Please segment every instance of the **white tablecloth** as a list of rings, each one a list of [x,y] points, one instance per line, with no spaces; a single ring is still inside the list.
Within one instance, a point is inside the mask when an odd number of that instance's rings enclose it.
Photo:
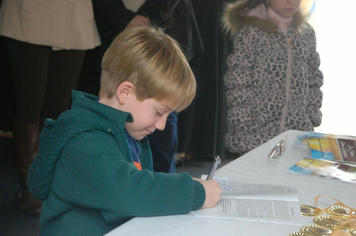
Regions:
[[[299,198],[301,204],[314,205],[314,198],[319,195],[325,195],[329,197],[321,197],[318,202],[318,207],[325,208],[335,203],[330,197],[336,198],[351,207],[356,207],[356,185],[344,182],[325,179],[319,177],[299,175],[287,172],[289,168],[303,158],[310,156],[309,149],[301,144],[296,144],[296,136],[305,133],[300,131],[290,130],[276,137],[259,147],[224,166],[217,171],[214,178],[226,179],[240,181],[298,186]],[[178,236],[186,235],[203,236],[234,236],[238,235],[247,236],[265,235],[286,236],[291,233],[299,231],[301,226],[242,221],[236,220],[211,219],[195,217],[193,211],[190,214],[158,217],[136,217],[107,234],[107,236],[130,235],[147,235],[157,236],[161,235]],[[286,149],[283,155],[270,160],[267,156],[271,150],[278,141],[286,136],[288,133],[288,140]],[[303,217],[303,221],[304,225],[313,224],[312,217]]]

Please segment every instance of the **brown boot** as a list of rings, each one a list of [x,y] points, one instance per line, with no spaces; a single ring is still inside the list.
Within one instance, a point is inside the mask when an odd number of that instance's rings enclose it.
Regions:
[[[38,150],[39,140],[39,124],[35,124],[33,125],[15,125],[14,135],[15,139],[16,155],[17,163],[19,171],[20,182],[19,187],[19,200],[20,208],[24,211],[33,215],[39,215],[41,210],[42,202],[32,197],[29,192],[26,184],[28,169],[33,160],[36,155]]]

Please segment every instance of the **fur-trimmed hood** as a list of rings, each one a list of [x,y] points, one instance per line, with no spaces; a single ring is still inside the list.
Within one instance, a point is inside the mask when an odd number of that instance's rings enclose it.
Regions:
[[[246,2],[235,2],[237,3],[227,4],[225,10],[222,17],[222,22],[224,30],[232,36],[234,36],[240,28],[244,25],[251,25],[256,27],[269,33],[275,33],[278,29],[278,25],[274,20],[270,19],[267,13],[267,9],[265,5],[261,4],[250,10],[246,11]],[[293,17],[292,25],[299,29],[301,29],[303,25],[306,21],[306,16],[303,15],[300,10]]]

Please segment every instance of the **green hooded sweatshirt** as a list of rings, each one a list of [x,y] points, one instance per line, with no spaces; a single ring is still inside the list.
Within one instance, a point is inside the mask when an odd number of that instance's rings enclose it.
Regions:
[[[205,200],[205,194],[204,187],[199,182],[194,180],[186,173],[176,174],[154,173],[152,169],[152,156],[147,137],[138,142],[141,149],[140,158],[143,170],[138,170],[134,164],[124,130],[125,123],[133,120],[131,115],[102,104],[98,102],[98,97],[73,90],[73,101],[71,110],[65,112],[56,120],[46,119],[45,127],[41,134],[39,152],[29,169],[28,182],[29,190],[33,196],[42,200],[43,204],[40,219],[40,228],[42,236],[69,235],[102,235],[107,233],[133,217],[138,216],[142,217],[178,214],[185,214],[200,208]]]

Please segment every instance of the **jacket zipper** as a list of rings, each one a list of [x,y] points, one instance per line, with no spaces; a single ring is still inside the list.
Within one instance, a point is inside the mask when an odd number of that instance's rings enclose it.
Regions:
[[[285,95],[285,103],[282,110],[281,120],[280,127],[280,133],[284,132],[285,130],[286,118],[289,105],[290,101],[290,86],[291,82],[292,66],[293,59],[292,56],[292,39],[290,38],[288,38],[288,45],[287,54],[288,58],[287,71]]]

